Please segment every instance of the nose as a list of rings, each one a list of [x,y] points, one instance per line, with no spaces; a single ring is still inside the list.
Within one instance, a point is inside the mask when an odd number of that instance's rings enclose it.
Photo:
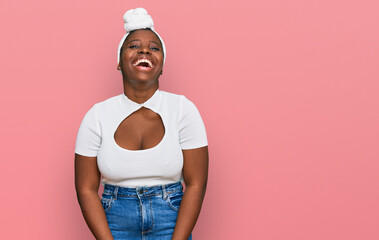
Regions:
[[[139,54],[143,54],[143,53],[147,54],[151,54],[150,50],[148,46],[142,46],[138,51]]]

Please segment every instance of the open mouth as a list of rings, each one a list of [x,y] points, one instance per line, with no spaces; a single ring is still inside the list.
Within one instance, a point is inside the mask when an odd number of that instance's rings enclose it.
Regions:
[[[152,62],[148,59],[144,58],[140,58],[142,59],[139,59],[133,63],[133,66],[138,68],[141,69],[152,69],[154,66]]]

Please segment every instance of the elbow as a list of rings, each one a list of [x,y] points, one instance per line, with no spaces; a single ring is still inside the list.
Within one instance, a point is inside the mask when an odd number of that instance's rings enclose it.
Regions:
[[[202,192],[204,194],[205,194],[207,186],[207,182],[203,182],[205,183],[189,183],[187,184],[186,182],[186,189],[190,189],[195,191]]]

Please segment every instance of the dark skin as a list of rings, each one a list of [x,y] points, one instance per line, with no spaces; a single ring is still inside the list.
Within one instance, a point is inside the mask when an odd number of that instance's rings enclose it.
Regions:
[[[159,87],[158,78],[162,74],[163,62],[163,53],[161,43],[159,39],[152,31],[140,29],[129,34],[123,45],[120,61],[117,68],[122,70],[123,75],[124,93],[129,99],[138,103],[142,103],[148,100],[155,92]],[[183,165],[183,176],[186,187],[181,203],[172,240],[187,240],[192,232],[198,218],[202,205],[206,190],[208,174],[208,146],[187,150],[182,150],[184,162]],[[103,240],[111,240],[113,239],[98,193],[101,174],[98,169],[97,162],[97,157],[88,157],[75,154],[75,185],[77,193],[77,197],[84,217],[87,224],[96,239]],[[114,135],[115,140],[119,146],[131,150],[141,150],[154,147],[160,142],[164,135],[165,129],[160,116],[148,108],[143,107],[133,113],[121,122]],[[132,65],[139,57],[146,57],[154,63],[154,67],[147,71],[136,68]]]

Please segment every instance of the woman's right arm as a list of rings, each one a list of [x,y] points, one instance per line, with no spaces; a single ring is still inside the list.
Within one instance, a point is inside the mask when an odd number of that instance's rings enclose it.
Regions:
[[[100,181],[100,177],[101,175],[98,169],[97,162],[97,157],[88,157],[80,155],[75,153],[75,185],[77,196],[78,201],[84,218],[89,228],[94,236],[98,240],[114,240],[110,230],[102,204],[99,197],[98,192]]]

